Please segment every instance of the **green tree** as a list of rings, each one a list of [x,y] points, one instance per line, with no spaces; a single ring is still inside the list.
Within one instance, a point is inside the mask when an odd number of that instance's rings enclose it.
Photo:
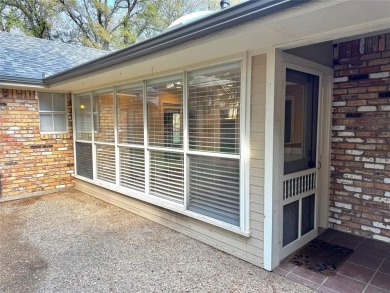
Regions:
[[[153,30],[154,25],[157,14],[156,4],[158,0],[58,0],[61,4],[64,12],[74,25],[74,30],[78,31],[77,40],[84,45],[102,49],[115,49],[125,47],[130,45],[141,39],[145,32]]]
[[[59,6],[56,0],[0,0],[0,6],[1,12],[0,16],[1,24],[1,29],[4,31],[10,31],[13,29],[18,29],[27,35],[40,38],[51,39],[53,38],[52,29],[55,22],[58,16],[59,10]]]
[[[0,31],[10,31],[17,30],[27,35],[41,38],[59,40],[63,42],[72,43],[107,50],[119,49],[156,35],[162,31],[177,18],[195,11],[206,10],[219,10],[219,0],[0,0]],[[239,0],[233,0],[233,4]]]
[[[160,29],[164,29],[170,25],[174,21],[184,15],[197,11],[218,10],[219,5],[219,1],[209,0],[161,0],[159,4],[159,12],[157,20],[159,23]]]
[[[147,26],[138,37],[137,40],[140,40],[150,38],[163,31],[171,24],[176,20],[181,17],[190,13],[198,11],[216,11],[220,10],[220,0],[157,0],[152,2],[154,9],[154,14],[147,15],[147,18],[143,17],[143,19],[148,21]],[[240,0],[230,0],[232,5],[236,4],[240,2]]]

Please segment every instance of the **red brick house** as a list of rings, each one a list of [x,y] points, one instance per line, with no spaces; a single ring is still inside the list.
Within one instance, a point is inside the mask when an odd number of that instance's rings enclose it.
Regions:
[[[0,158],[0,198],[4,200],[36,195],[67,187],[74,187],[73,179],[74,169],[71,105],[71,96],[68,91],[52,91],[42,84],[42,78],[86,62],[108,53],[103,51],[58,43],[50,41],[0,32]],[[54,120],[59,123],[54,124]]]
[[[32,82],[0,75],[0,108],[1,134],[0,151],[1,201],[71,186],[181,232],[268,270],[275,268],[282,259],[329,227],[390,243],[390,3],[386,1],[352,1],[248,1],[176,27],[158,36],[117,52],[98,57],[85,51],[79,55],[94,60],[75,66],[77,62]],[[65,94],[66,105],[59,106],[54,103],[61,93]],[[43,66],[46,62],[37,60],[29,64],[33,68]],[[56,126],[66,119],[66,129]],[[0,39],[15,37],[0,33]]]

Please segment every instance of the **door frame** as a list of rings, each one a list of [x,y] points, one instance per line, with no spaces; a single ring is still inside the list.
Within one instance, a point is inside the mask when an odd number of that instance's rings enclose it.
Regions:
[[[279,133],[279,140],[275,147],[276,153],[279,154],[278,158],[281,162],[277,164],[279,170],[275,170],[273,184],[276,185],[282,185],[285,176],[283,168],[284,164],[284,135],[286,70],[287,68],[319,76],[318,118],[317,129],[317,160],[316,164],[317,172],[317,183],[315,207],[316,212],[315,225],[315,229],[283,248],[282,246],[283,228],[283,213],[282,188],[278,188],[274,189],[273,198],[278,210],[276,222],[278,222],[277,231],[274,231],[274,237],[278,238],[277,259],[279,262],[295,250],[314,238],[318,235],[318,227],[328,228],[329,195],[330,173],[330,153],[331,131],[331,113],[332,97],[333,75],[333,69],[302,58],[291,55],[284,52],[280,52],[281,66],[276,68],[275,81],[276,86],[275,89],[275,119],[279,121],[275,126],[274,131],[276,137]]]

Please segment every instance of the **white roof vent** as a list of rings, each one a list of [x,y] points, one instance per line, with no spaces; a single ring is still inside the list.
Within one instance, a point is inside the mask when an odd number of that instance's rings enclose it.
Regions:
[[[190,23],[207,16],[215,12],[216,11],[198,11],[183,16],[179,18],[169,25],[168,28],[164,30],[164,32],[168,32],[169,31],[180,27]]]

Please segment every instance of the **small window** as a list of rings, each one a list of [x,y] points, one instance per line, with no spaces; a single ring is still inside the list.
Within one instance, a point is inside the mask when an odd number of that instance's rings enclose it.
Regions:
[[[40,133],[48,133],[67,132],[67,111],[65,94],[51,93],[45,93],[39,92],[39,105],[40,127]]]

